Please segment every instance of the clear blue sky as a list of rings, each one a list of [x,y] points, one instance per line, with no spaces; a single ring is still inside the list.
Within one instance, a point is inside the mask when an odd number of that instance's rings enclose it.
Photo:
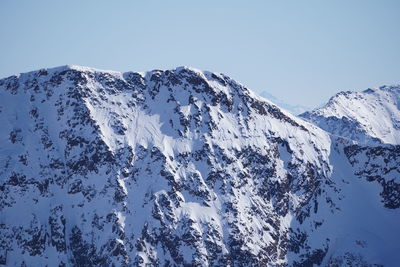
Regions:
[[[365,0],[265,1],[153,0],[106,1],[96,0],[24,0],[0,0],[0,77],[45,67],[71,64],[123,71],[140,71],[171,68],[182,65],[225,73],[257,92],[267,91],[291,104],[316,105],[324,102],[338,90],[357,90],[400,82],[400,0]]]

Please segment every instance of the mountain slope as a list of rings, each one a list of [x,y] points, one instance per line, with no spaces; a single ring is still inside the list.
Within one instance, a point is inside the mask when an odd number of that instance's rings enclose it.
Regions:
[[[348,261],[360,266],[379,264],[394,266],[400,259],[394,251],[399,250],[397,222],[400,218],[398,198],[399,191],[397,146],[383,146],[374,149],[331,136],[322,130],[287,113],[258,97],[249,90],[222,74],[203,72],[185,67],[164,71],[157,70],[145,73],[101,71],[82,67],[66,66],[23,74],[0,80],[0,175],[1,182],[0,205],[1,212],[0,223],[0,264],[10,265],[63,266],[69,265],[90,266],[172,265],[253,266],[302,266],[342,264]]]
[[[265,91],[264,91],[259,94],[259,95],[270,101],[281,108],[286,110],[293,114],[294,115],[298,115],[307,111],[311,109],[311,108],[305,106],[299,105],[292,105],[288,104],[267,92]]]
[[[362,92],[341,92],[332,97],[325,106],[302,114],[299,116],[312,122],[328,132],[354,140],[363,143],[370,144],[377,143],[400,144],[400,86],[385,86],[375,89],[368,89]]]

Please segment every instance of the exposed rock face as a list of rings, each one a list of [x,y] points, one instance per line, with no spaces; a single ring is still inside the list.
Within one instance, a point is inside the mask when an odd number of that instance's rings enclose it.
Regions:
[[[400,145],[400,85],[393,86],[384,86],[374,89],[368,89],[362,92],[341,92],[332,97],[326,105],[312,111],[301,114],[300,117],[304,118],[333,134],[351,139],[363,144],[369,144],[369,145],[386,143]]]
[[[124,73],[100,71],[87,68],[68,66],[23,74],[0,80],[0,213],[0,264],[12,266],[137,266],[310,266],[317,265],[340,266],[350,261],[361,266],[392,265],[400,261],[398,253],[399,189],[398,146],[367,147],[331,136],[322,130],[287,113],[256,96],[251,91],[222,74],[203,72],[184,67],[173,70],[142,73]]]

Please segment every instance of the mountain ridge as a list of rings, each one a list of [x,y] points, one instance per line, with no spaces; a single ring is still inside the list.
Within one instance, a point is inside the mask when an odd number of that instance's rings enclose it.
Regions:
[[[336,137],[280,109],[223,74],[204,72],[185,67],[165,71],[157,70],[143,73],[102,71],[88,68],[66,66],[59,69],[39,70],[0,80],[0,121],[4,127],[0,130],[1,208],[0,234],[5,237],[0,244],[0,265],[32,264],[36,265],[125,266],[138,265],[285,266],[340,265],[349,261],[360,266],[379,264],[394,266],[399,257],[395,254],[397,226],[392,223],[399,218],[399,192],[397,147],[388,145],[375,149]],[[384,245],[376,241],[376,236],[386,241]],[[378,160],[382,163],[379,168],[373,166]]]
[[[351,92],[353,91],[340,92],[332,97],[325,106],[313,110],[299,115],[301,117],[311,122],[325,130],[333,134],[341,136],[363,143],[371,145],[384,143],[395,144],[400,144],[400,114],[399,110],[400,104],[400,85],[393,85],[389,86],[383,86],[373,89],[370,88],[361,92]]]

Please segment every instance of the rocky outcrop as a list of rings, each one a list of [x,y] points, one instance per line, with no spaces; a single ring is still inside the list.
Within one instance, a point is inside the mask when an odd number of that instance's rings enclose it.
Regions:
[[[0,156],[0,265],[77,266],[305,266],[337,264],[355,257],[362,263],[391,265],[397,258],[387,259],[383,250],[398,249],[391,241],[398,228],[385,221],[389,217],[398,219],[398,181],[392,177],[397,170],[397,147],[387,146],[376,148],[362,147],[331,136],[322,130],[282,111],[274,105],[259,98],[248,89],[222,74],[203,72],[185,67],[164,71],[157,70],[145,73],[127,73],[109,72],[74,66],[67,66],[23,74],[0,80],[1,151]],[[381,220],[382,229],[378,231],[365,221],[371,214],[364,212],[365,199],[376,197],[374,204],[380,214],[388,216]],[[354,228],[354,216],[349,213],[354,207],[360,217],[359,229],[369,231],[388,243],[383,245],[367,235],[361,236]],[[381,192],[362,190],[362,186],[380,186]],[[352,193],[354,188],[360,189],[356,195]],[[342,226],[339,230],[333,226],[337,223]],[[376,256],[372,257],[370,250],[375,250]],[[355,242],[362,244],[353,248]]]

